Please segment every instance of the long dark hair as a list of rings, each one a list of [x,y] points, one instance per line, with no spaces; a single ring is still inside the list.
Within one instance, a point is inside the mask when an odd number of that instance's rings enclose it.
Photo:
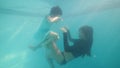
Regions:
[[[81,31],[82,31],[83,35],[84,34],[88,44],[87,49],[87,53],[86,54],[90,56],[91,54],[91,49],[93,41],[93,28],[90,26],[86,25],[82,27],[78,30]]]

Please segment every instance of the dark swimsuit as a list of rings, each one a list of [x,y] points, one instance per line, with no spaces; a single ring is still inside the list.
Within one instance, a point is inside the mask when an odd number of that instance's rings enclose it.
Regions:
[[[88,47],[92,45],[89,43],[89,41],[81,39],[71,39],[69,31],[67,33],[63,33],[64,47],[64,51],[67,52],[71,52],[74,57],[76,58],[80,56],[84,56],[86,54],[90,53],[90,48]],[[74,43],[73,44],[72,46],[69,45],[68,40]]]
[[[73,45],[71,46],[69,45],[68,40],[68,38],[70,42],[71,37],[70,36],[69,30],[67,33],[63,33],[64,49],[64,51],[67,52],[71,52],[75,59],[76,58],[80,56],[85,56],[85,54],[89,54],[90,52],[90,48],[88,47],[92,45],[90,44],[89,41],[81,39],[73,39],[71,40],[73,43]],[[63,65],[67,63],[67,61],[65,59],[64,52],[62,52],[63,57],[64,55],[64,60],[62,61],[60,65]]]

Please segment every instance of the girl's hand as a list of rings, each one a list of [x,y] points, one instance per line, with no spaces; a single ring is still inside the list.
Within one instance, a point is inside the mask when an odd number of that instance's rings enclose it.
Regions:
[[[68,32],[68,31],[67,27],[63,27],[62,26],[61,31],[65,33]]]

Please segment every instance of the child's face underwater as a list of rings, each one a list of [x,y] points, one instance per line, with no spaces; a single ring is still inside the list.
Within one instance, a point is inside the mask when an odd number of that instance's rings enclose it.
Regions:
[[[52,23],[57,23],[58,20],[59,22],[61,18],[58,14],[58,16],[48,16],[48,20]]]

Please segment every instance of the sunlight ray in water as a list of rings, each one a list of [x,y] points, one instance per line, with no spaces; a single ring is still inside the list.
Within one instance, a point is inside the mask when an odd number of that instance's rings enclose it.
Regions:
[[[13,40],[25,27],[25,24],[26,26],[28,22],[25,22],[19,27],[18,28],[13,34],[10,38],[9,41]]]

